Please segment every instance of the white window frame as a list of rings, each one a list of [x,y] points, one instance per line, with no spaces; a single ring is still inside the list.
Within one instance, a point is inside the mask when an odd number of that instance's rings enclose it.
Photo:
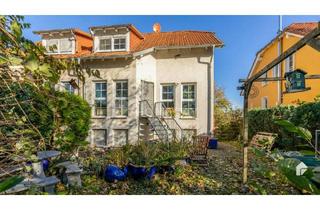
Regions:
[[[173,102],[173,108],[174,110],[176,105],[175,102],[175,84],[173,83],[162,83],[164,84],[160,84],[160,100],[161,104],[165,102]],[[163,99],[163,87],[165,87],[166,86],[172,86],[173,88],[173,94],[172,92],[173,98],[171,99]],[[160,113],[161,115],[165,113],[162,113],[162,106],[160,109]],[[169,108],[171,107],[166,107]]]
[[[293,54],[291,55],[285,59],[285,72],[290,72],[294,70],[295,68],[295,54]],[[289,61],[291,57],[292,59],[292,67],[290,70],[290,63]]]
[[[96,147],[98,147],[103,148],[108,146],[108,131],[107,129],[99,128],[93,128],[92,131],[92,144]],[[105,133],[105,145],[97,145],[95,139],[95,131],[104,131]]]
[[[273,77],[280,77],[279,74],[279,70],[280,68],[279,67],[281,66],[277,65],[273,67],[272,73]]]
[[[130,42],[129,33],[127,34],[111,35],[103,36],[99,36],[95,37],[94,43],[95,41],[94,47],[95,45],[95,51],[98,52],[109,52],[116,51],[114,52],[121,51],[129,51]],[[123,38],[126,40],[126,45],[124,49],[114,49],[114,39],[120,39]],[[100,47],[100,40],[103,39],[111,39],[111,49],[109,50],[101,50]]]
[[[99,51],[103,52],[107,52],[112,51],[112,45],[113,41],[112,43],[112,37],[101,37],[100,39],[99,37],[98,47]],[[100,41],[103,40],[110,40],[111,41],[110,45],[110,49],[106,49],[102,50],[100,48]]]
[[[268,98],[269,97],[265,96],[261,98],[261,108],[263,109],[267,109],[268,107],[268,102],[269,104]]]
[[[49,39],[43,40],[43,45],[47,50],[46,54],[74,54],[75,52],[75,40],[71,38],[62,38],[60,39],[56,38],[54,39]],[[63,41],[66,40],[70,42],[71,42],[71,51],[69,51],[61,52],[61,41]],[[50,49],[47,49],[47,43],[49,40],[53,41],[57,41],[57,47],[56,45],[57,49],[57,52],[52,52],[48,50]]]
[[[114,116],[119,117],[127,117],[129,113],[129,81],[127,80],[115,80],[114,83],[114,91],[115,89],[114,96]],[[127,83],[127,96],[117,96],[117,83]],[[121,102],[121,106],[120,109],[121,114],[119,115],[118,116],[117,112],[116,101],[118,100],[122,101]],[[127,112],[125,115],[124,112],[123,101],[127,100]],[[124,89],[119,89],[122,90],[121,93],[123,93],[123,90],[126,90]]]
[[[71,84],[70,81],[61,81],[62,87],[63,85],[64,91],[65,91],[71,94],[75,94],[75,90]],[[71,93],[69,89],[66,89],[65,85],[71,85],[69,86],[73,88],[70,88],[73,90]]]
[[[264,73],[261,77],[262,78],[268,78],[268,72]],[[266,86],[268,83],[268,81],[262,81],[262,86]]]
[[[181,118],[196,118],[197,114],[197,84],[195,83],[182,83],[181,86]],[[195,106],[195,111],[194,116],[187,116],[183,115],[183,102],[193,102],[194,100]],[[183,99],[183,88],[184,86],[188,86],[189,85],[193,85],[194,87],[194,99]]]
[[[94,107],[93,112],[93,116],[98,117],[104,117],[108,115],[107,111],[108,109],[108,83],[105,81],[94,81],[93,83],[94,89],[93,87],[94,92],[93,95],[94,93],[93,101]],[[96,100],[105,100],[106,104],[105,111],[105,115],[97,115],[96,108]],[[96,84],[99,84],[97,83],[102,84],[106,84],[106,90],[105,88],[106,93],[106,97],[98,97],[97,99],[96,94]]]

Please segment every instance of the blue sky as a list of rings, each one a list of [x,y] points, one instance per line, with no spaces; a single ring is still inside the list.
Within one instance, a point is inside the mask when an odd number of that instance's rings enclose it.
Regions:
[[[235,106],[242,106],[242,98],[236,88],[238,85],[238,79],[246,77],[249,71],[255,56],[255,53],[276,35],[278,28],[278,16],[231,16],[224,16],[26,16],[26,22],[31,23],[31,29],[25,31],[25,36],[34,41],[39,40],[38,36],[33,34],[32,31],[39,30],[65,28],[78,28],[87,31],[90,26],[130,23],[134,24],[141,32],[151,32],[153,23],[158,22],[162,25],[162,31],[185,30],[202,30],[215,32],[218,37],[225,42],[225,48],[215,50],[215,81],[218,86],[223,87],[227,96]],[[320,21],[320,16],[283,16],[283,27],[295,22]]]

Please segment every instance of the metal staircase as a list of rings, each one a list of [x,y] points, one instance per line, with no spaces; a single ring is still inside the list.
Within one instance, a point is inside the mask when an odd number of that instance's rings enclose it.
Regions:
[[[162,120],[154,113],[154,109],[150,104],[148,100],[141,100],[139,104],[139,117],[147,119],[151,126],[151,131],[154,131],[159,139],[160,140],[164,141],[168,141],[172,140],[174,136],[172,131],[166,121]],[[141,125],[142,124],[138,125],[141,126]]]

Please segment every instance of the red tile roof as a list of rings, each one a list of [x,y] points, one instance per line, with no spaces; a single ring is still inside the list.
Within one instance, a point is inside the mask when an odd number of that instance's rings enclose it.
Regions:
[[[284,29],[284,32],[288,32],[304,36],[309,33],[313,30],[318,26],[318,23],[316,22],[308,22],[304,23],[294,23],[290,25]]]
[[[202,31],[175,31],[173,32],[166,32],[150,33],[144,34],[144,38],[142,42],[134,49],[135,52],[143,50],[154,47],[161,47],[186,46],[209,45],[215,45],[219,47],[223,46],[223,42],[216,37],[214,33],[210,32]]]
[[[154,47],[189,47],[214,45],[217,47],[222,47],[223,43],[220,39],[216,37],[215,33],[211,32],[203,31],[182,31],[164,32],[142,33],[137,30],[133,25],[116,25],[111,27],[128,27],[130,26],[130,30],[133,30],[134,33],[138,33],[134,30],[136,30],[141,34],[140,38],[137,42],[129,52],[125,51],[111,52],[93,52],[85,51],[80,53],[74,54],[70,54],[54,55],[55,57],[60,58],[68,58],[81,57],[85,58],[100,57],[108,57],[127,56],[131,56],[133,52],[138,52],[144,50]],[[81,34],[87,37],[87,34],[78,29],[59,29],[61,30],[41,31],[34,32],[39,34],[39,33],[56,31],[71,30],[75,33]]]

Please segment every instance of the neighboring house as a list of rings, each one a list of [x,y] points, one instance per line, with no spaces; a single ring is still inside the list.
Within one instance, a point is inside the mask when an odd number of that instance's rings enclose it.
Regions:
[[[249,108],[264,108],[273,107],[279,105],[283,105],[296,104],[303,101],[313,101],[316,96],[320,94],[320,87],[318,78],[311,80],[306,80],[306,87],[312,89],[292,92],[286,92],[286,81],[281,81],[255,82],[252,89],[251,95],[249,98]],[[318,26],[318,23],[314,22],[310,22],[306,23],[294,23],[288,26],[257,53],[255,59],[248,77],[250,77],[259,71],[285,51]],[[308,45],[306,45],[283,62],[275,67],[262,77],[283,77],[287,72],[291,72],[300,69],[310,75],[320,74],[319,68],[320,64],[320,52]]]
[[[118,25],[93,27],[90,28],[91,36],[76,29],[41,31],[34,32],[42,36],[44,46],[49,47],[53,43],[60,45],[59,50],[53,55],[65,58],[76,58],[83,64],[89,67],[100,71],[101,78],[87,77],[84,85],[77,80],[79,89],[75,90],[69,81],[75,77],[66,74],[62,76],[60,86],[70,92],[78,94],[88,101],[92,108],[92,124],[89,139],[92,145],[105,147],[122,145],[135,142],[139,139],[157,139],[170,140],[175,136],[179,139],[196,134],[213,132],[213,111],[214,53],[214,48],[224,46],[214,33],[202,31],[183,31],[161,32],[159,23],[154,25],[154,33],[142,33],[131,24]],[[68,46],[68,54],[61,50],[63,44]],[[93,50],[78,51],[77,49],[89,49]],[[88,39],[92,45],[86,45]],[[87,40],[79,42],[78,38]],[[70,40],[67,44],[63,40]]]

